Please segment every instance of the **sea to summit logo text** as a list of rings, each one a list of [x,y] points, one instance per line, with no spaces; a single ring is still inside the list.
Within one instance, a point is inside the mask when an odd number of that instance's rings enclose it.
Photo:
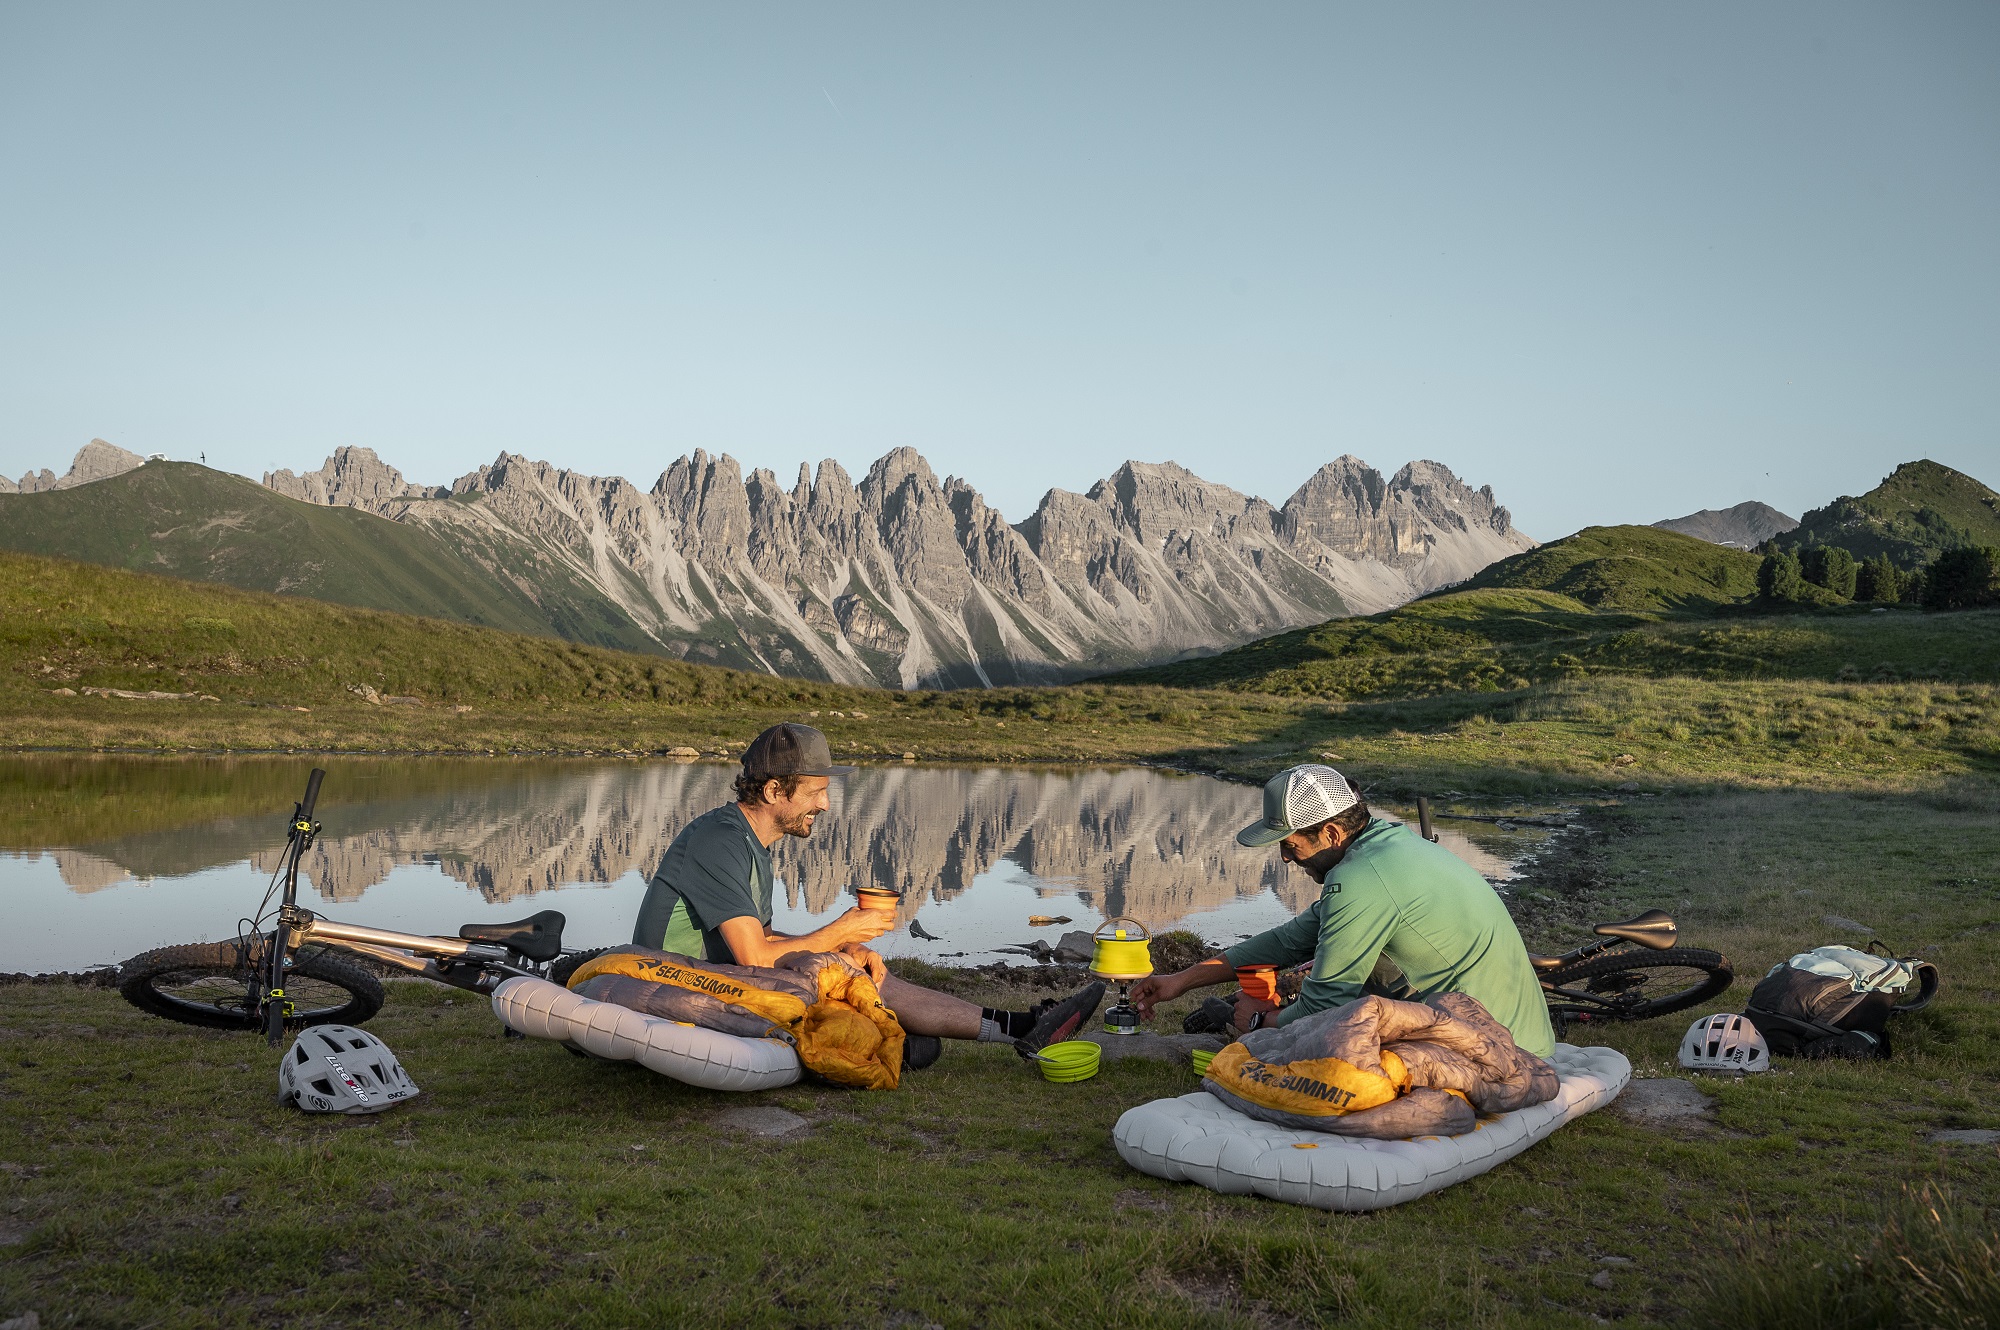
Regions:
[[[647,959],[640,968],[651,971],[650,977],[655,980],[702,992],[725,997],[741,997],[748,991],[741,985],[720,976],[703,971],[686,969],[668,962]]]
[[[1286,1069],[1274,1068],[1255,1059],[1249,1059],[1238,1073],[1243,1079],[1271,1089],[1323,1102],[1336,1112],[1345,1109],[1355,1098],[1354,1092],[1336,1086],[1319,1079]]]

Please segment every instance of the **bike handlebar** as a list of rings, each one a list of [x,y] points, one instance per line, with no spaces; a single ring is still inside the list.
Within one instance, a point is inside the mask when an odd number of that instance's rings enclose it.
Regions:
[[[316,803],[325,774],[324,770],[313,767],[309,776],[303,801],[300,806],[300,820],[310,822],[314,813]]]

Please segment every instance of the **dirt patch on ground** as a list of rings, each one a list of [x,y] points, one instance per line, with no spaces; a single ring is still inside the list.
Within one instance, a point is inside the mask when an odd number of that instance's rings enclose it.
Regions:
[[[1692,1082],[1674,1078],[1641,1079],[1632,1080],[1614,1102],[1613,1108],[1620,1116],[1640,1125],[1664,1130],[1706,1132],[1713,1127],[1713,1100]]]

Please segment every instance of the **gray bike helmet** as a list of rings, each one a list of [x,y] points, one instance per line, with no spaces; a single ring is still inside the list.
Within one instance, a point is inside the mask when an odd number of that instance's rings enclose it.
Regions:
[[[285,1056],[279,1071],[279,1102],[295,1105],[303,1111],[354,1114],[376,1114],[421,1093],[387,1045],[371,1033],[341,1024],[305,1028]]]

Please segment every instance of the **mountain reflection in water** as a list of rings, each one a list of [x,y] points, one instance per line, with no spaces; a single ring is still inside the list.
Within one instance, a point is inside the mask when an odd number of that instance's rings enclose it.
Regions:
[[[1164,924],[1239,897],[1274,889],[1289,908],[1301,909],[1316,892],[1269,852],[1238,848],[1233,834],[1256,815],[1255,791],[1202,778],[1142,769],[1050,771],[900,767],[863,769],[837,783],[830,812],[820,817],[810,839],[785,838],[773,853],[787,903],[815,914],[827,912],[859,882],[893,885],[906,894],[905,915],[927,900],[950,901],[1005,858],[1052,887],[1086,896],[1104,912]],[[429,864],[492,903],[519,901],[576,884],[615,882],[635,871],[648,876],[686,821],[731,799],[734,766],[665,764],[529,771],[516,781],[321,814],[325,829],[301,871],[328,901],[354,902],[404,864]],[[140,875],[143,851],[131,870],[91,852],[57,851],[65,882],[86,891]],[[282,847],[270,842],[247,856],[264,873],[276,869]]]
[[[1257,927],[1304,908],[1318,892],[1315,883],[1267,850],[1243,850],[1233,834],[1260,811],[1257,790],[1202,777],[1147,769],[1050,769],[867,767],[836,783],[832,806],[808,840],[785,838],[775,852],[783,917],[828,916],[858,883],[891,884],[906,895],[898,923],[960,897],[997,868],[1036,899],[1061,898],[1101,917],[1130,916],[1155,929],[1258,898]],[[729,800],[736,767],[707,763],[370,763],[331,760],[320,837],[302,870],[325,903],[352,904],[401,870],[428,866],[497,908],[465,912],[498,917],[569,903],[538,896],[632,879],[628,909],[636,911],[639,887],[686,821]],[[255,783],[231,796],[242,812],[215,818],[213,798],[193,825],[148,825],[102,841],[35,845],[32,829],[10,838],[30,861],[48,853],[64,884],[77,894],[186,876],[231,864],[269,875],[281,860],[284,812],[306,764],[294,762],[250,770]],[[1505,861],[1448,830],[1448,844],[1490,876],[1507,876]],[[1024,935],[1011,905],[997,937],[959,937],[977,953]],[[384,924],[363,904],[339,917]],[[577,937],[577,946],[617,940]],[[1078,912],[1078,927],[1099,922]]]

